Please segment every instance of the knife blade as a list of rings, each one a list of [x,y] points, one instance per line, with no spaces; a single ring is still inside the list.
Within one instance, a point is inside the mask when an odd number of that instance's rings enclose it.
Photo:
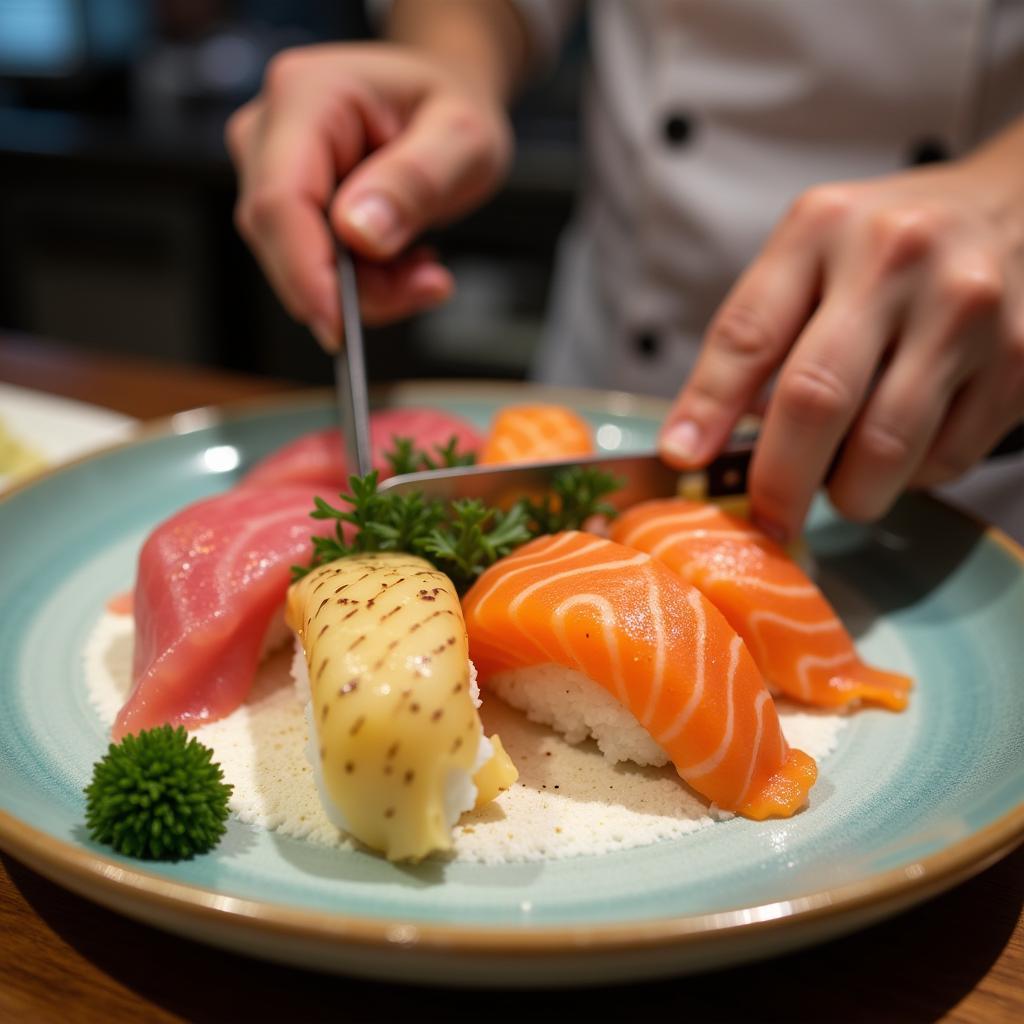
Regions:
[[[343,443],[347,459],[347,465],[360,475],[367,475],[372,469],[372,458],[369,419],[369,404],[358,288],[353,262],[347,249],[339,240],[336,251],[338,294],[343,317],[344,335],[342,346],[334,359],[335,388]]]
[[[624,508],[643,500],[678,495],[684,482],[694,483],[699,476],[703,495],[711,497],[739,494],[745,491],[747,471],[752,452],[752,443],[745,442],[724,452],[701,471],[683,474],[665,465],[654,452],[606,453],[563,460],[493,466],[460,466],[394,476],[379,484],[379,491],[406,494],[419,491],[426,497],[443,500],[463,498],[479,498],[496,507],[506,507],[525,495],[534,496],[549,489],[554,476],[561,471],[578,466],[591,467],[609,473],[623,481],[623,487],[607,499],[615,508]],[[687,493],[695,493],[691,485]]]

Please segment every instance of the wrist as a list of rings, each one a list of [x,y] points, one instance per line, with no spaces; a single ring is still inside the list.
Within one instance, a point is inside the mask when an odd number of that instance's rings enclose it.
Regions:
[[[529,56],[526,30],[511,0],[434,0],[428,5],[419,0],[395,0],[387,24],[387,37],[434,59],[454,81],[469,92],[500,106],[507,104],[525,75]]]

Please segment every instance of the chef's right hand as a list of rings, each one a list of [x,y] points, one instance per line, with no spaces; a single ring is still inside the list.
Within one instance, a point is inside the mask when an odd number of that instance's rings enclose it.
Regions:
[[[445,301],[453,291],[453,278],[428,248],[407,248],[425,228],[457,216],[483,201],[498,186],[511,157],[512,133],[501,102],[446,69],[438,60],[389,43],[315,46],[282,52],[270,62],[261,92],[232,116],[227,126],[227,143],[240,180],[235,222],[287,310],[308,326],[326,349],[336,348],[342,330],[336,286],[333,231],[357,254],[363,319],[370,324],[392,321]]]

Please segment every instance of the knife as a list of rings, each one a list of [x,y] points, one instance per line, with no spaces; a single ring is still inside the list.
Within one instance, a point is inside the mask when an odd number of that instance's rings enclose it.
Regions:
[[[336,250],[336,263],[339,300],[343,318],[344,336],[341,349],[334,358],[334,366],[337,404],[340,417],[342,439],[347,458],[347,465],[360,475],[367,475],[372,469],[372,458],[369,419],[369,409],[363,339],[357,282],[353,263],[347,248],[339,240]]]
[[[623,481],[623,487],[607,499],[616,508],[624,508],[643,500],[660,497],[671,497],[683,493],[692,497],[717,497],[744,493],[753,444],[750,439],[744,439],[725,451],[703,469],[682,474],[664,464],[654,452],[591,455],[564,460],[493,466],[462,466],[398,475],[382,481],[379,491],[406,494],[419,491],[426,497],[443,500],[478,497],[493,506],[506,507],[523,496],[533,496],[548,490],[555,475],[561,471],[578,466],[590,467],[609,473]]]

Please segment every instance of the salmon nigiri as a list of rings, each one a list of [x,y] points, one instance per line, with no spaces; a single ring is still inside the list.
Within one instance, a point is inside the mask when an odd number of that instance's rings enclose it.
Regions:
[[[591,428],[588,423],[569,408],[551,403],[504,407],[497,414],[479,458],[481,464],[495,464],[550,460],[590,454],[594,451]]]
[[[816,764],[804,752],[789,748],[781,730],[774,702],[745,646],[720,613],[696,590],[648,555],[593,535],[572,531],[538,538],[490,567],[466,594],[463,604],[471,656],[485,685],[514,670],[535,667],[543,674],[553,666],[580,675],[612,695],[660,747],[685,782],[721,808],[756,819],[792,814],[803,805],[816,777]]]
[[[620,543],[653,556],[703,592],[743,638],[768,683],[789,696],[823,707],[839,707],[861,700],[896,710],[905,708],[912,681],[905,675],[873,668],[858,658],[852,639],[820,590],[784,551],[748,521],[711,505],[679,499],[653,500],[635,506],[612,524],[611,537]]]

